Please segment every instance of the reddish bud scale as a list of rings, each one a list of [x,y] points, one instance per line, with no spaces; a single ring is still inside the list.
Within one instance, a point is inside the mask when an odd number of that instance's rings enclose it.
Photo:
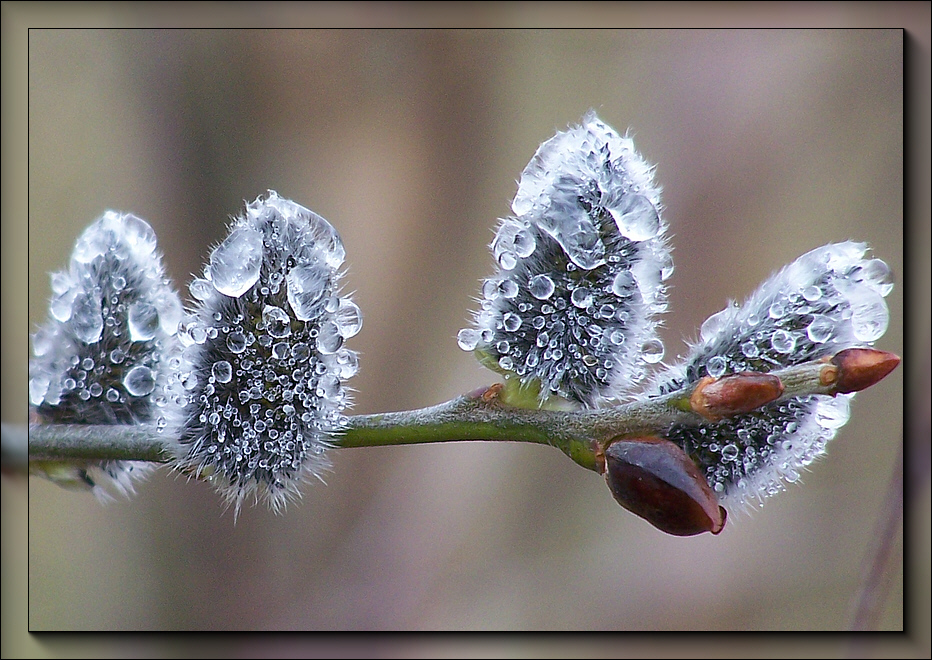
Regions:
[[[869,348],[851,348],[838,352],[830,361],[836,368],[834,383],[836,393],[850,393],[860,391],[874,385],[888,375],[900,362],[900,358],[893,353]]]
[[[718,504],[718,500],[695,464],[680,447],[670,441],[655,437],[618,440],[607,447],[604,454],[606,480],[613,495],[620,505],[646,520],[662,531],[679,536],[691,536],[705,532],[720,533],[724,527],[727,512]]]
[[[742,372],[717,379],[707,376],[703,377],[696,386],[689,402],[693,410],[712,422],[739,414],[750,412],[779,398],[784,393],[784,385],[778,377],[772,375],[754,372]]]

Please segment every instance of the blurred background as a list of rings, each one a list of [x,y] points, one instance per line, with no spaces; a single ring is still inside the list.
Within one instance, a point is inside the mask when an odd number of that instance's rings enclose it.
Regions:
[[[732,298],[742,299],[774,270],[823,243],[852,239],[866,241],[896,274],[888,332],[876,345],[913,361],[856,398],[849,421],[805,479],[749,515],[734,512],[721,536],[669,537],[617,506],[601,479],[547,447],[480,443],[338,451],[326,485],[309,483],[302,500],[279,517],[260,507],[245,508],[236,524],[212,489],[161,470],[139,487],[138,497],[106,506],[38,479],[3,478],[4,655],[61,656],[64,641],[13,636],[13,631],[220,630],[847,630],[855,613],[904,429],[904,379],[922,387],[930,329],[928,172],[921,206],[904,202],[904,157],[928,166],[928,132],[904,148],[904,58],[928,78],[929,4],[889,3],[884,15],[869,3],[867,18],[837,10],[838,23],[909,26],[923,31],[911,37],[898,30],[646,30],[573,31],[33,29],[20,35],[22,94],[28,85],[28,179],[4,196],[3,421],[25,423],[28,337],[46,317],[50,271],[63,267],[79,232],[107,209],[133,211],[155,228],[169,273],[182,293],[243,203],[271,188],[326,217],[345,239],[348,270],[344,283],[366,315],[362,331],[349,345],[361,353],[353,413],[371,413],[432,405],[497,379],[456,346],[455,333],[468,324],[481,278],[493,272],[488,247],[497,218],[507,213],[520,173],[540,143],[593,109],[621,132],[629,128],[641,153],[658,168],[676,264],[663,333],[669,362],[704,320]],[[883,630],[911,629],[911,638],[786,640],[813,656],[928,656],[930,504],[927,452],[924,475],[908,504],[906,575],[902,527],[894,527],[894,563],[875,625]],[[325,9],[284,5],[250,24],[310,25],[332,19]],[[620,6],[587,9],[589,24],[651,25],[656,15]],[[529,638],[492,655],[584,654],[579,645],[542,645]],[[301,639],[271,651],[258,640],[239,645],[229,656],[313,654]],[[596,638],[593,654],[639,655],[648,639],[624,644]],[[92,16],[85,24],[156,24],[145,16]],[[123,639],[115,653],[127,658],[147,655],[135,640]],[[5,158],[25,140],[24,123],[14,138],[4,127]],[[772,653],[743,639],[737,658]],[[28,306],[18,283],[28,268]],[[904,229],[909,232],[910,269],[904,261]],[[395,17],[375,14],[375,23],[397,24]],[[905,308],[913,331],[905,343]],[[503,18],[521,24],[519,8]],[[916,99],[928,113],[927,90]]]

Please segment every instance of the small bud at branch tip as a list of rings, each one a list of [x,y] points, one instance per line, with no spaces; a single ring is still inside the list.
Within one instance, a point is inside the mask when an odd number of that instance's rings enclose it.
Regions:
[[[875,384],[892,372],[900,362],[900,357],[889,352],[868,348],[851,348],[839,352],[831,359],[831,363],[836,368],[834,380],[836,393],[849,393],[861,391]]]

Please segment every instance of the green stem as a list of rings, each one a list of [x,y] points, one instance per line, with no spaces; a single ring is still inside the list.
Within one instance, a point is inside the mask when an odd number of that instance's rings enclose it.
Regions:
[[[705,420],[690,408],[694,385],[663,396],[592,410],[564,411],[513,406],[516,388],[498,384],[435,406],[410,411],[352,416],[348,417],[345,429],[333,441],[337,447],[352,448],[463,441],[520,442],[554,446],[588,470],[599,471],[597,454],[616,437],[660,434],[672,424],[700,425]],[[48,424],[29,427],[28,460],[66,460],[77,461],[114,460],[169,461],[170,438],[152,425],[114,426]],[[832,394],[831,386],[821,383],[821,374],[828,365],[823,362],[813,362],[770,372],[783,382],[785,389],[780,400],[807,394]],[[14,428],[4,424],[3,441],[5,451],[13,444]]]
[[[76,425],[36,424],[29,427],[29,460],[60,460],[64,459],[88,461],[97,460],[128,460],[166,462],[170,459],[166,446],[167,437],[153,425]]]
[[[472,394],[420,410],[347,417],[347,427],[333,441],[337,447],[349,448],[464,441],[523,442],[557,447],[583,467],[597,472],[596,448],[613,437],[656,430],[660,426],[696,417],[676,407],[676,395],[604,409],[571,412],[518,408],[502,404],[499,397],[501,386],[493,386]],[[29,432],[29,460],[142,460],[162,462],[167,460],[167,447],[170,439],[152,425],[120,426],[90,425],[40,425],[31,425]]]

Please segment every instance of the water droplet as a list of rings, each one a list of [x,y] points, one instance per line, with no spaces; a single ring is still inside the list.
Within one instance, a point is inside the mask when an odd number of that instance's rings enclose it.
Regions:
[[[189,286],[189,290],[193,298],[202,301],[208,300],[212,296],[214,289],[213,284],[208,280],[201,278],[195,278]]]
[[[191,391],[195,389],[198,383],[198,378],[196,374],[192,371],[193,372],[187,372],[181,373],[180,378],[183,388],[188,391]]]
[[[128,312],[128,323],[131,341],[147,341],[154,338],[159,328],[159,314],[157,309],[154,305],[141,301],[137,301],[130,306]]]
[[[863,276],[867,284],[876,290],[880,295],[885,297],[892,291],[894,284],[894,279],[892,271],[886,263],[878,259],[872,259],[865,264],[862,268]]]
[[[303,266],[296,266],[289,271],[286,277],[287,295],[289,303],[297,318],[302,321],[309,321],[319,316],[327,301],[325,294],[329,294],[330,273],[329,269],[319,263]]]
[[[850,417],[850,404],[848,396],[838,396],[833,399],[820,402],[816,410],[816,419],[819,425],[825,429],[835,430],[845,425]]]
[[[521,318],[517,315],[511,312],[507,312],[503,318],[503,326],[506,331],[511,332],[518,330],[522,323]]]
[[[355,352],[344,349],[342,349],[338,352],[337,359],[337,363],[340,368],[340,378],[345,380],[355,375],[358,371],[358,358]]]
[[[517,256],[524,258],[529,257],[536,250],[536,241],[531,233],[524,229],[520,229],[515,235],[513,240],[514,250]]]
[[[807,329],[807,335],[810,340],[815,343],[825,343],[832,335],[834,328],[834,322],[830,317],[823,315],[815,315],[812,320]]]
[[[855,338],[859,341],[870,343],[876,341],[886,332],[889,321],[888,309],[882,296],[875,290],[871,288],[851,286],[843,292],[850,302],[851,318],[851,325]]]
[[[73,305],[78,291],[77,287],[72,289],[67,289],[53,296],[50,302],[50,312],[55,319],[63,323],[68,321],[71,317],[73,312]]]
[[[172,290],[167,287],[156,293],[152,300],[153,305],[157,308],[161,330],[169,335],[175,335],[181,322],[183,314],[183,309],[181,301],[177,294]]]
[[[783,302],[778,300],[771,304],[768,311],[769,315],[772,319],[778,319],[782,318],[786,314],[786,310],[785,306]]]
[[[343,338],[340,333],[340,327],[332,320],[329,319],[322,323],[320,329],[316,342],[317,350],[324,355],[328,355],[336,353],[341,347],[343,343]]]
[[[125,278],[121,275],[117,275],[113,277],[111,283],[114,291],[119,292],[125,288],[127,283]]]
[[[725,373],[727,366],[726,360],[720,356],[714,356],[708,360],[706,365],[708,373],[708,375],[714,378],[720,378]]]
[[[340,299],[338,295],[334,294],[327,297],[325,307],[325,311],[329,313],[335,313],[339,309]]]
[[[47,325],[40,328],[33,337],[33,349],[34,355],[38,357],[47,354],[57,343],[57,331],[52,327]]]
[[[283,338],[291,335],[291,317],[282,309],[272,305],[266,305],[263,309],[262,315],[264,323],[269,334],[275,338]]]
[[[503,251],[498,257],[498,261],[503,270],[511,270],[515,268],[517,264],[517,257],[515,253],[510,251]]]
[[[662,342],[656,339],[651,339],[641,345],[641,359],[648,364],[656,364],[662,360],[665,350]]]
[[[584,309],[591,305],[593,298],[592,294],[588,288],[580,286],[574,289],[571,295],[571,301],[573,305],[579,308]]]
[[[631,296],[637,286],[633,274],[627,270],[622,270],[615,275],[612,284],[612,291],[617,297],[626,298]]]
[[[83,292],[75,298],[71,322],[74,333],[80,340],[88,344],[95,343],[100,340],[104,325],[100,300],[97,296]]]
[[[193,324],[188,327],[188,334],[192,342],[195,344],[201,345],[205,343],[207,339],[207,330],[203,327],[197,324]]]
[[[662,311],[665,303],[665,288],[661,285],[660,278],[660,271],[652,261],[648,259],[643,259],[632,265],[631,272],[635,279],[638,289],[641,294],[643,301],[647,304],[655,307],[655,311]]]
[[[111,212],[105,215],[105,219],[122,234],[122,241],[138,253],[150,253],[156,248],[156,236],[154,231],[148,223],[140,218],[130,213],[121,214]]]
[[[224,359],[213,364],[211,371],[216,382],[221,383],[227,383],[231,381],[233,372],[231,364]]]
[[[333,374],[327,373],[322,376],[316,389],[316,394],[321,397],[333,400],[338,398],[341,393],[341,384],[339,379]]]
[[[290,351],[289,346],[286,342],[279,342],[274,344],[272,348],[272,354],[273,358],[280,360],[285,359],[288,355]]]
[[[52,293],[59,295],[71,290],[75,290],[75,285],[69,273],[65,272],[55,272],[50,275]]]
[[[519,288],[515,282],[511,279],[503,279],[499,285],[499,291],[504,298],[509,299],[516,297],[519,291]]]
[[[518,258],[525,258],[531,255],[536,248],[536,241],[532,234],[519,222],[513,219],[509,219],[504,221],[498,230],[491,246],[494,257],[504,269],[509,270],[515,267]]]
[[[495,301],[499,296],[499,284],[494,280],[485,280],[482,289],[484,298],[489,301]]]
[[[335,316],[335,321],[339,329],[340,334],[345,340],[358,334],[361,329],[363,322],[362,314],[360,309],[355,303],[345,298],[340,300],[340,306]]]
[[[552,210],[539,219],[540,227],[554,238],[575,265],[585,270],[591,270],[604,263],[605,247],[601,240],[598,232],[584,210],[578,207],[577,202],[573,200],[573,205]]]
[[[658,212],[651,202],[645,196],[628,193],[620,196],[616,203],[607,208],[615,221],[620,233],[629,240],[638,242],[650,239],[657,235],[660,229],[660,220]]]
[[[752,359],[758,357],[759,353],[759,350],[756,344],[752,341],[748,340],[741,345],[741,350],[744,356]]]
[[[229,236],[214,250],[210,257],[210,275],[215,288],[221,293],[233,297],[239,297],[248,291],[259,279],[263,254],[263,243],[262,234],[253,228],[241,226],[233,229]]]
[[[310,347],[306,343],[300,342],[291,347],[291,353],[293,358],[300,363],[307,361],[310,356]]]
[[[739,453],[739,449],[734,443],[730,443],[722,448],[722,458],[724,462],[731,462],[737,459]]]
[[[104,216],[86,229],[77,240],[71,258],[78,263],[88,264],[96,258],[104,255],[109,251],[111,243],[116,238],[112,232],[104,228]]]
[[[818,300],[822,297],[822,290],[817,286],[814,285],[807,287],[803,290],[802,294],[805,299],[810,302],[814,302]]]
[[[43,373],[39,373],[30,378],[29,383],[29,388],[30,402],[37,406],[42,404],[49,389],[50,381],[48,374]]]
[[[555,290],[555,286],[553,280],[548,276],[543,274],[532,277],[529,281],[529,291],[536,299],[543,300],[549,299]]]
[[[119,401],[120,395],[116,389],[112,388],[108,388],[106,394],[106,398],[109,402],[114,403]]]
[[[324,255],[327,266],[333,269],[339,268],[345,260],[345,249],[342,241],[337,231],[327,220],[315,213],[289,200],[279,199],[278,204],[280,208],[287,204],[295,208],[308,219],[308,226],[309,242],[316,246]],[[287,214],[283,209],[283,214]]]
[[[613,345],[618,346],[622,345],[625,341],[625,334],[623,330],[619,329],[614,329],[609,335],[609,340]]]
[[[796,343],[795,337],[787,331],[781,329],[773,332],[771,339],[771,345],[777,353],[788,354],[794,350]]]
[[[703,323],[700,330],[700,337],[702,341],[707,343],[712,341],[718,337],[722,332],[731,319],[733,308],[729,306],[707,318]]]
[[[245,350],[246,346],[246,337],[242,332],[236,331],[228,334],[226,341],[227,346],[232,353],[239,354]]]
[[[154,372],[148,367],[141,365],[137,365],[130,370],[124,378],[123,383],[128,393],[133,396],[145,396],[151,393],[155,388],[156,381]]]

